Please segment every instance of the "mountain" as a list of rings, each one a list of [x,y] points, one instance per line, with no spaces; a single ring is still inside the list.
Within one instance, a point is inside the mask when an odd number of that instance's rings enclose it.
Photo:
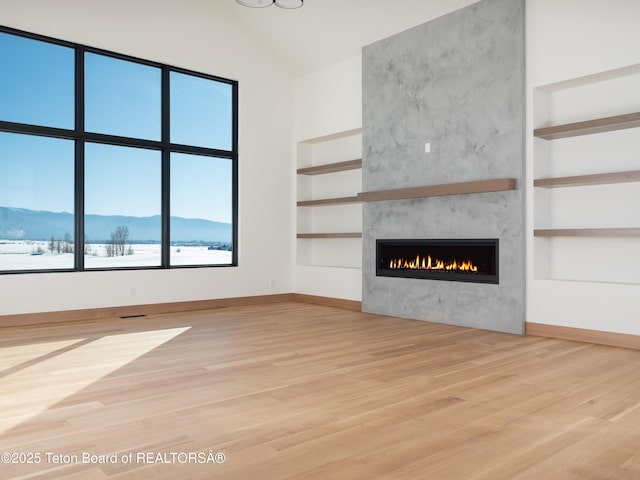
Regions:
[[[53,237],[57,239],[63,239],[66,233],[73,236],[74,228],[74,217],[71,213],[42,211],[18,208],[0,207],[0,239],[47,240]],[[85,215],[85,232],[87,239],[91,242],[103,242],[109,239],[118,226],[127,226],[129,231],[129,239],[130,243],[143,242],[159,242],[161,234],[161,219],[159,215],[146,217],[90,215]],[[193,219],[178,217],[171,217],[172,242],[217,242],[230,243],[232,235],[231,224],[200,219]]]
[[[73,235],[74,229],[74,218],[72,214],[65,212],[58,212],[38,211],[18,208],[0,207],[0,238],[7,239],[47,240],[53,236],[58,239],[63,239],[65,234]]]

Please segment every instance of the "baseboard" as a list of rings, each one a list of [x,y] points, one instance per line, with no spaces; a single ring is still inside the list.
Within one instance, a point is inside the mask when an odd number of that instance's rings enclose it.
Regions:
[[[307,303],[328,306],[340,308],[355,311],[362,311],[362,302],[358,301],[311,295],[295,293],[293,294],[293,300],[302,303]]]
[[[634,335],[600,331],[552,325],[526,322],[525,325],[527,335],[540,336],[598,344],[625,348],[640,349],[640,335]]]
[[[18,326],[86,320],[93,320],[125,316],[147,315],[195,311],[229,307],[254,305],[295,301],[292,293],[241,297],[218,299],[150,304],[72,310],[10,315],[0,316],[0,326]]]
[[[21,326],[87,320],[95,320],[105,318],[185,312],[205,310],[228,307],[236,307],[275,303],[289,302],[293,301],[328,306],[357,311],[361,311],[361,302],[342,299],[292,293],[239,297],[192,301],[110,307],[34,313],[7,315],[0,316],[0,327]]]

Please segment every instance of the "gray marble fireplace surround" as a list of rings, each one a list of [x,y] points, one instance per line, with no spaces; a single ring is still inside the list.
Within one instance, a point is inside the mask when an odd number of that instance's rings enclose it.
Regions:
[[[363,206],[363,311],[415,319],[515,333],[523,333],[525,310],[524,163],[524,58],[524,0],[484,0],[363,48],[363,192],[502,178],[516,178],[516,190],[398,200],[365,202]],[[417,279],[377,277],[375,268],[376,240],[393,238],[499,238],[499,285]],[[430,143],[430,153],[425,153],[425,143]]]

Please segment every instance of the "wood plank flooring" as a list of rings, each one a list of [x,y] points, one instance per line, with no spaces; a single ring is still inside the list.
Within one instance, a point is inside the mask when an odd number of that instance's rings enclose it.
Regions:
[[[368,314],[294,302],[125,319],[109,319],[0,329],[0,479],[99,479],[444,479],[449,480],[640,479],[640,351],[535,337],[524,337]]]

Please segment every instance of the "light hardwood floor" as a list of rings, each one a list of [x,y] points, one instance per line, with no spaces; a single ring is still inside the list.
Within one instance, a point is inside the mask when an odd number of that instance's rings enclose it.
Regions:
[[[0,329],[0,452],[4,452],[0,478],[89,479],[503,479],[640,479],[640,351],[566,341],[501,334],[292,302],[127,319],[113,319]],[[191,451],[207,454],[224,453],[225,463],[183,463]],[[6,452],[15,454],[8,460],[41,460],[36,464],[7,464]],[[100,464],[82,455],[101,455],[117,462]]]

